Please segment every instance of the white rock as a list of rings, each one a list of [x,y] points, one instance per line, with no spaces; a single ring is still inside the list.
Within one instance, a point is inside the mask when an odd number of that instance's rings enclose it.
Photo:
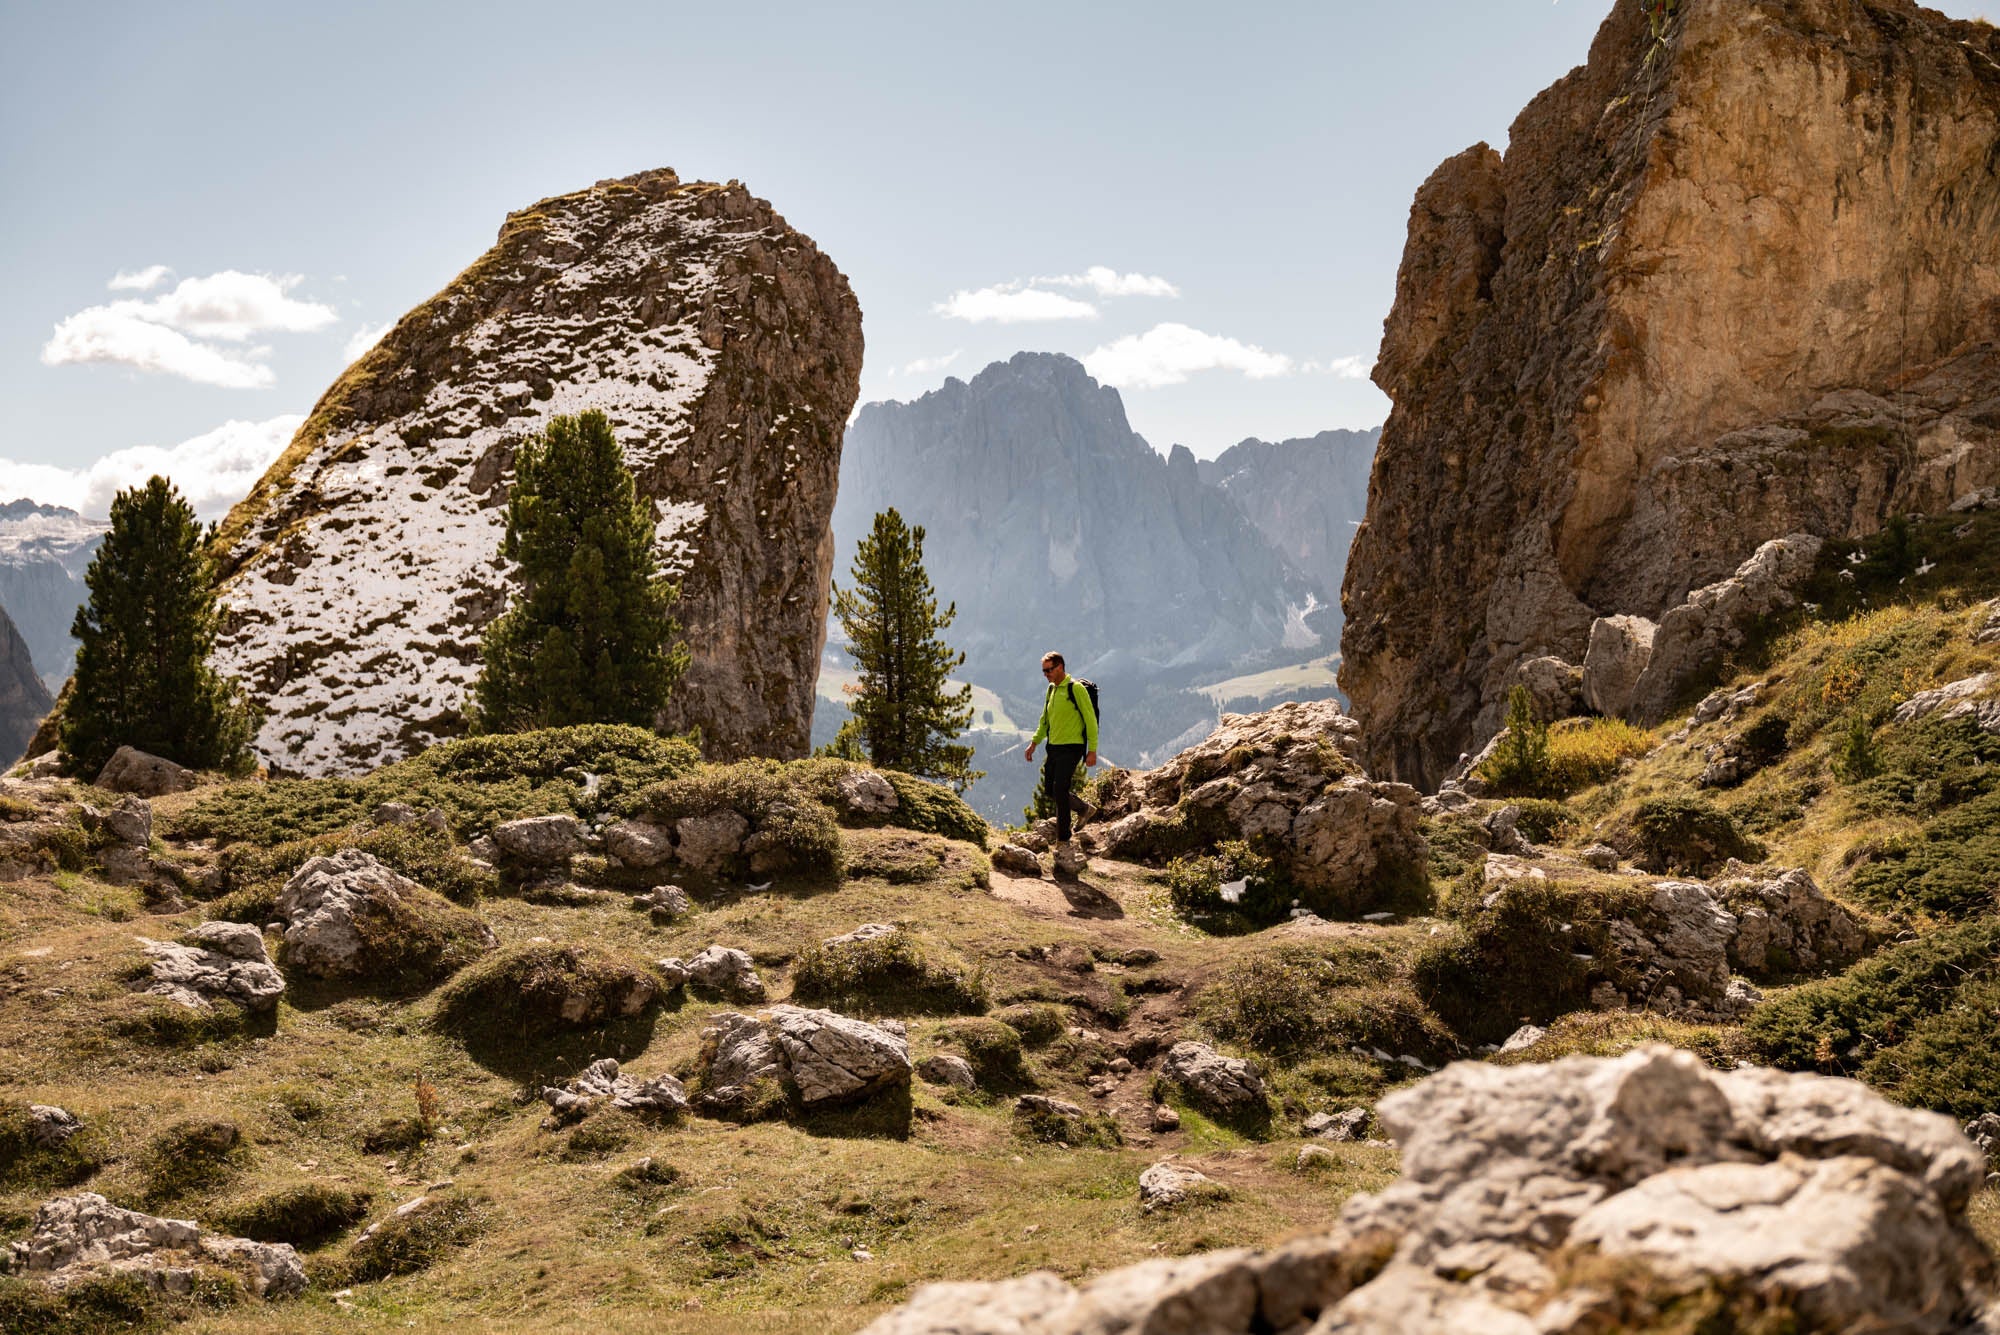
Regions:
[[[93,1192],[52,1199],[38,1208],[29,1237],[10,1246],[11,1269],[38,1277],[56,1289],[104,1272],[137,1274],[153,1288],[173,1292],[188,1292],[198,1264],[222,1265],[239,1273],[253,1294],[273,1298],[298,1293],[307,1286],[307,1276],[296,1252],[290,1245],[259,1243],[204,1231],[191,1221],[162,1218],[118,1207]]]
[[[766,996],[766,988],[748,953],[740,949],[711,945],[686,962],[689,978],[695,984],[746,1000],[757,1000]]]
[[[1160,1161],[1143,1171],[1138,1182],[1138,1192],[1142,1211],[1148,1213],[1180,1206],[1216,1190],[1217,1186],[1213,1179],[1195,1169],[1169,1161]]]

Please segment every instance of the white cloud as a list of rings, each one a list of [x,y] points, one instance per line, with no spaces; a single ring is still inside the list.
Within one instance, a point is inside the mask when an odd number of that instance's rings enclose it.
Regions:
[[[140,446],[117,451],[80,470],[0,459],[0,497],[28,497],[42,503],[66,506],[94,518],[107,516],[112,496],[159,473],[173,481],[203,519],[219,518],[250,488],[286,446],[305,418],[294,413],[254,422],[235,420],[170,447]]]
[[[268,349],[254,348],[244,353],[229,352],[199,338],[238,344],[264,332],[313,332],[335,323],[339,316],[331,307],[287,295],[301,280],[297,275],[275,276],[228,271],[182,280],[171,290],[148,300],[125,299],[85,309],[58,323],[40,356],[44,364],[107,362],[230,388],[260,387],[274,382],[269,368],[254,363]],[[137,273],[116,275],[112,287],[150,287],[165,275],[162,265]]]
[[[391,327],[393,322],[385,322],[374,325],[362,324],[349,337],[343,347],[343,355],[346,362],[350,364],[375,346]]]
[[[1011,323],[1037,321],[1097,318],[1098,310],[1090,303],[1056,293],[1032,289],[1017,291],[1003,285],[954,292],[947,300],[934,306],[934,311],[947,317],[975,323],[986,322]]]
[[[1230,338],[1209,334],[1178,323],[1161,323],[1140,335],[1128,335],[1093,350],[1082,359],[1087,370],[1099,382],[1119,388],[1153,388],[1180,383],[1196,372],[1215,369],[1234,370],[1256,380],[1282,376],[1294,371],[1293,359]]]
[[[150,322],[117,308],[135,303],[117,303],[89,308],[60,322],[40,354],[46,365],[100,362],[126,365],[142,371],[175,375],[195,382],[230,388],[254,388],[273,383],[271,370],[208,344],[194,342],[179,331]]]
[[[892,370],[891,375],[900,374],[904,376],[926,375],[945,369],[954,363],[962,354],[962,348],[945,355],[916,359],[903,366],[899,372]]]
[[[1132,273],[1120,274],[1108,266],[1095,265],[1078,274],[1037,277],[1022,285],[1034,285],[1088,288],[1098,296],[1106,298],[1128,296],[1179,297],[1177,285],[1162,277]]]
[[[1373,362],[1370,357],[1363,355],[1350,355],[1332,359],[1326,362],[1308,361],[1300,369],[1307,373],[1329,375],[1339,379],[1367,379],[1371,373]]]
[[[106,284],[110,290],[150,290],[172,273],[168,266],[156,264],[137,271],[120,271]]]

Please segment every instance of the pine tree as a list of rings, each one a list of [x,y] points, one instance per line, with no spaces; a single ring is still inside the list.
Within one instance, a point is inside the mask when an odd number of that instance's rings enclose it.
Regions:
[[[71,633],[79,642],[72,683],[59,727],[60,748],[71,771],[93,777],[120,746],[128,745],[193,768],[243,771],[254,763],[249,747],[256,720],[232,681],[222,678],[207,664],[218,632],[214,572],[205,548],[212,534],[198,522],[192,508],[167,479],[155,475],[146,485],[119,492],[110,506],[110,527],[85,574],[87,598],[75,615]]]
[[[849,688],[852,718],[836,742],[852,747],[857,737],[873,764],[948,783],[961,793],[984,774],[970,769],[973,747],[951,741],[972,724],[973,712],[971,686],[947,690],[949,673],[964,663],[964,655],[950,649],[938,636],[955,618],[955,603],[939,611],[936,596],[922,563],[923,527],[908,527],[893,507],[875,516],[871,534],[859,543],[851,571],[854,587],[834,590],[834,608],[860,672],[860,685]]]
[[[608,420],[595,409],[574,417],[553,417],[543,432],[525,443],[517,456],[501,554],[519,565],[520,595],[510,608],[488,626],[482,642],[482,672],[474,688],[473,727],[480,732],[511,732],[595,722],[652,727],[690,658],[669,610],[679,591],[657,573],[653,552],[655,525],[650,504],[639,497]]]

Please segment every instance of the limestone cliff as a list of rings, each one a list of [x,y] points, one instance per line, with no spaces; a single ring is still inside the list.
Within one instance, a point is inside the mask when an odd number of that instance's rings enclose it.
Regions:
[[[1541,655],[1580,664],[1593,620],[1608,613],[1654,617],[1781,534],[1861,535],[1899,509],[1940,507],[2000,477],[1993,337],[2000,329],[2000,33],[1895,0],[1683,0],[1656,41],[1636,0],[1618,0],[1584,64],[1535,99],[1513,124],[1505,157],[1480,144],[1443,164],[1419,190],[1374,379],[1394,398],[1346,576],[1343,684],[1367,730],[1376,772],[1429,782],[1493,729],[1518,666]]]
[[[712,756],[797,756],[806,750],[832,567],[831,516],[844,421],[857,394],[862,348],[859,306],[834,262],[740,184],[685,183],[662,169],[546,200],[509,216],[495,245],[440,294],[412,312],[328,390],[283,456],[228,518],[221,531],[226,619],[217,666],[241,678],[267,714],[257,747],[277,769],[318,775],[372,768],[458,730],[483,626],[507,604],[509,571],[497,557],[514,450],[551,416],[598,408],[610,416],[642,494],[658,506],[660,555],[682,589],[677,610],[694,657],[663,722],[700,728]]]

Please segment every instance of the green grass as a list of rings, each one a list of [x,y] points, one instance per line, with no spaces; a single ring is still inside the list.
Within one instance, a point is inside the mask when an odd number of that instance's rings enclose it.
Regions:
[[[988,991],[980,975],[942,944],[901,927],[888,935],[833,945],[816,945],[801,954],[794,967],[794,999],[801,1003],[861,1014],[976,1014],[988,1008]]]

